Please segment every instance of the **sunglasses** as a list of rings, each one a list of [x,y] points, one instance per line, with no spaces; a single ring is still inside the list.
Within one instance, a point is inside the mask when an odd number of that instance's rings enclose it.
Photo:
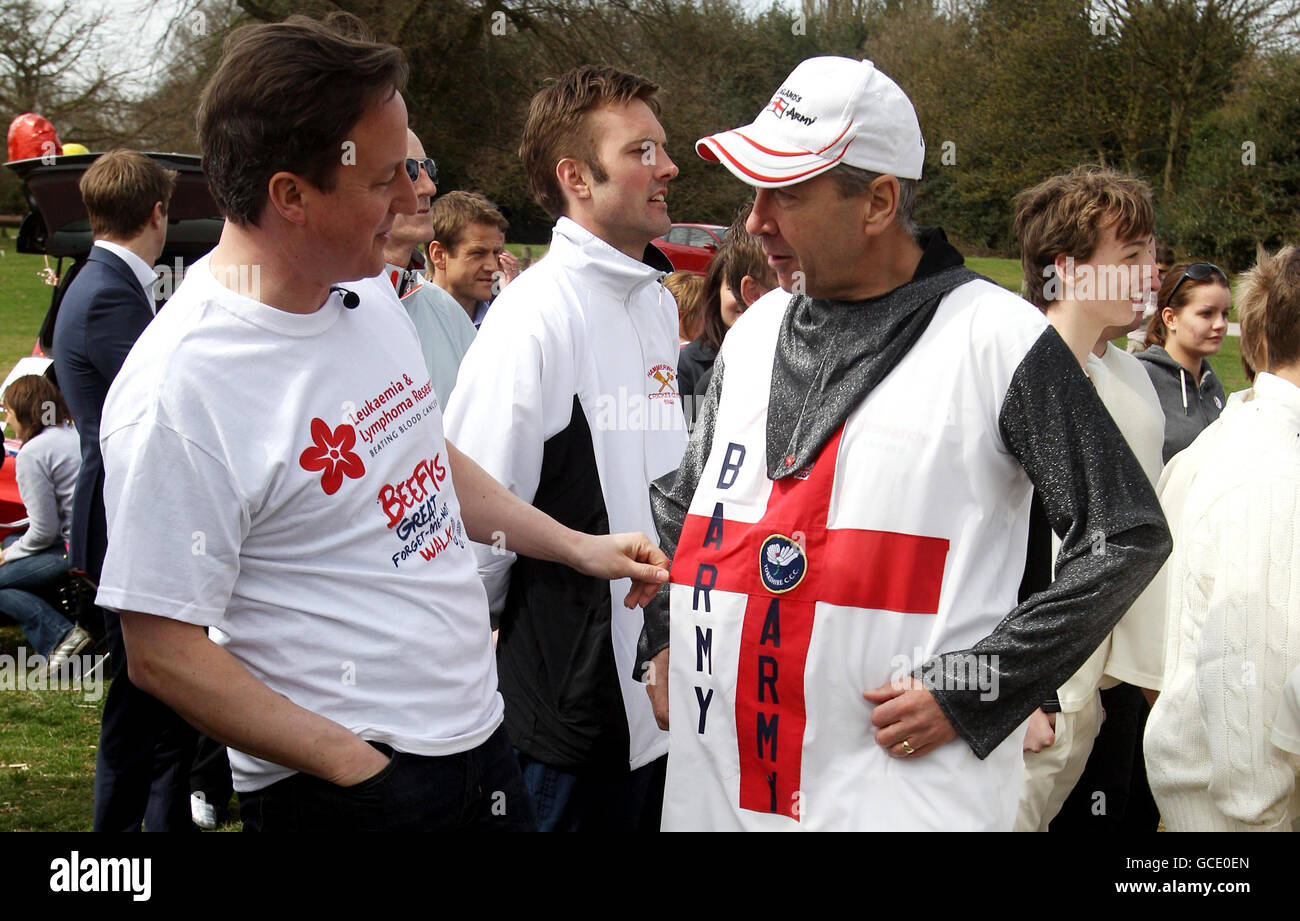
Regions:
[[[423,167],[431,182],[437,183],[437,170],[436,165],[433,159],[429,157],[422,158],[412,158],[408,157],[405,161],[405,167],[407,175],[413,183],[418,181],[419,171],[421,167]]]
[[[1167,304],[1172,302],[1180,286],[1189,279],[1198,282],[1203,281],[1213,275],[1218,275],[1227,284],[1228,280],[1225,272],[1214,264],[1207,262],[1196,262],[1188,265],[1173,288],[1166,302]]]

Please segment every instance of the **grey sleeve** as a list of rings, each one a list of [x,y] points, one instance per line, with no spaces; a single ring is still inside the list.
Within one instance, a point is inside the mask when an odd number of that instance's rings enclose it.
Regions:
[[[713,441],[717,409],[723,382],[723,363],[720,357],[714,361],[712,379],[701,405],[682,461],[678,469],[653,481],[650,487],[650,501],[660,546],[671,561],[674,557],[687,512],[698,484]],[[639,638],[634,670],[634,680],[643,680],[650,660],[669,645],[669,597],[670,583],[665,583],[644,610],[644,626]]]
[[[1160,505],[1144,472],[1069,349],[1053,328],[1047,327],[1016,369],[1000,410],[999,425],[1004,444],[1024,468],[1042,502],[1053,531],[1062,539],[1053,582],[1012,609],[991,634],[969,649],[940,654],[941,671],[926,680],[941,708],[978,757],[984,758],[1085,662],[1159,570],[1173,545]],[[969,683],[976,674],[982,691]]]
[[[49,473],[49,467],[53,460],[43,453],[44,445],[34,441],[15,457],[15,479],[21,499],[27,511],[28,527],[25,533],[5,551],[6,560],[13,561],[33,555],[61,542],[59,510],[54,483]]]

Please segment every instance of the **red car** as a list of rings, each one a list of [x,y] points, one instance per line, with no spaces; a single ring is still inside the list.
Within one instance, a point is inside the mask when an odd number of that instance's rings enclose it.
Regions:
[[[702,275],[721,245],[727,228],[721,225],[682,223],[673,225],[667,235],[654,239],[654,245],[667,255],[675,271],[685,271]]]

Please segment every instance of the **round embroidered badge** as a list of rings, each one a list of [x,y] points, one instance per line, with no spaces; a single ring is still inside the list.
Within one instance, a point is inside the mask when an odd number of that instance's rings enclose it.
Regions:
[[[763,541],[760,550],[760,576],[766,588],[776,594],[788,592],[798,585],[806,573],[808,564],[805,551],[796,541],[783,535],[773,534]]]

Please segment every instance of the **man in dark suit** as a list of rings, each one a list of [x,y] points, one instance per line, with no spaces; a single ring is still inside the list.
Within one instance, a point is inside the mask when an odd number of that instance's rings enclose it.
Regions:
[[[82,465],[74,493],[70,548],[71,564],[98,582],[107,546],[106,519],[102,493],[104,478],[99,442],[100,417],[107,392],[130,349],[153,316],[153,263],[159,258],[166,239],[168,207],[177,176],[140,152],[116,149],[100,157],[86,172],[79,185],[95,241],[84,267],[68,287],[60,306],[52,343],[57,378],[81,436]],[[142,822],[151,831],[190,829],[188,773],[193,754],[195,732],[168,708],[130,683],[117,613],[104,612],[114,679],[105,704],[95,778],[94,830],[139,830]]]

